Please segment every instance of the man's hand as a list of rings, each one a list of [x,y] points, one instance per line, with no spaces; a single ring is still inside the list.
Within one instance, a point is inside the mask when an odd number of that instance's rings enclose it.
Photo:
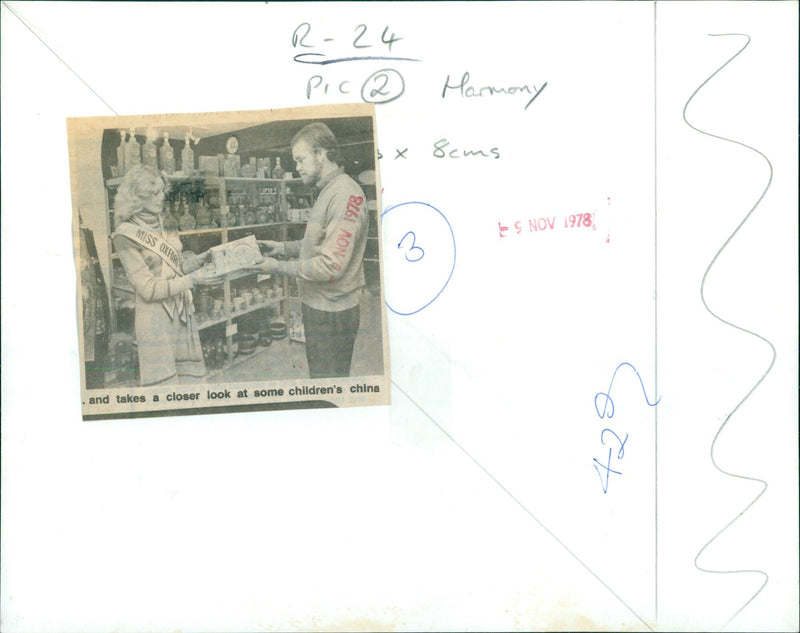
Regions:
[[[257,240],[262,253],[269,256],[284,255],[285,252],[284,243],[270,240]]]
[[[263,273],[270,274],[278,273],[279,271],[280,263],[275,259],[270,257],[266,257],[260,262],[249,267],[249,270],[251,270]]]

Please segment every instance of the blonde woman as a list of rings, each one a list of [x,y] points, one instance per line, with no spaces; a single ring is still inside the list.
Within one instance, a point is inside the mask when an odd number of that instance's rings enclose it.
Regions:
[[[208,257],[182,251],[182,245],[177,233],[165,231],[163,227],[164,198],[169,186],[160,172],[152,166],[138,165],[127,173],[119,187],[115,202],[115,220],[114,245],[127,276],[135,290],[135,330],[139,359],[140,381],[141,386],[190,381],[203,376],[206,372],[194,311],[191,288],[198,283],[216,281],[203,266]]]

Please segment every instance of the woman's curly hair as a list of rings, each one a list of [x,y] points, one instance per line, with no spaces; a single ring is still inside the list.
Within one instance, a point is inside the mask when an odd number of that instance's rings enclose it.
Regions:
[[[126,221],[146,207],[160,192],[166,194],[169,189],[169,184],[163,175],[154,167],[147,165],[137,165],[126,173],[118,189],[114,203],[115,219],[116,224]]]

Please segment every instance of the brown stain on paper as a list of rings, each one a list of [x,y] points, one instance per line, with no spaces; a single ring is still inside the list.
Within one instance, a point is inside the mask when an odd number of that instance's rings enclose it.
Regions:
[[[514,620],[514,631],[609,631],[613,632],[634,631],[648,631],[647,625],[641,623],[617,622],[598,622],[580,612],[586,610],[585,605],[580,605],[567,597],[563,597],[553,602],[543,602],[541,598],[536,598],[531,601],[528,595],[527,607],[518,606]]]
[[[348,633],[393,632],[397,630],[398,626],[403,626],[404,622],[398,622],[399,610],[395,607],[383,609],[383,614],[372,616],[361,616],[345,614],[334,618],[324,618],[320,616],[312,616],[300,621],[296,620],[291,623],[293,630],[304,631],[312,631],[316,633]],[[380,615],[389,616],[384,619],[380,619]],[[348,608],[345,613],[352,610]]]
[[[375,619],[354,617],[350,619],[343,619],[327,626],[323,626],[318,629],[322,633],[337,632],[362,632],[383,631],[394,632],[396,629],[396,623],[383,622]]]

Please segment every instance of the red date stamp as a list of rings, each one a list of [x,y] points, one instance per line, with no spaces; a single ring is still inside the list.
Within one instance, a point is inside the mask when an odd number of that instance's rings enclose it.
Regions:
[[[544,216],[546,217],[532,218],[525,220],[517,220],[508,225],[504,225],[502,221],[498,221],[498,227],[499,237],[503,238],[509,235],[519,235],[523,233],[528,233],[552,231],[556,230],[562,225],[557,216]],[[572,230],[575,229],[589,229],[596,230],[595,213],[580,213],[563,216],[563,228]]]

